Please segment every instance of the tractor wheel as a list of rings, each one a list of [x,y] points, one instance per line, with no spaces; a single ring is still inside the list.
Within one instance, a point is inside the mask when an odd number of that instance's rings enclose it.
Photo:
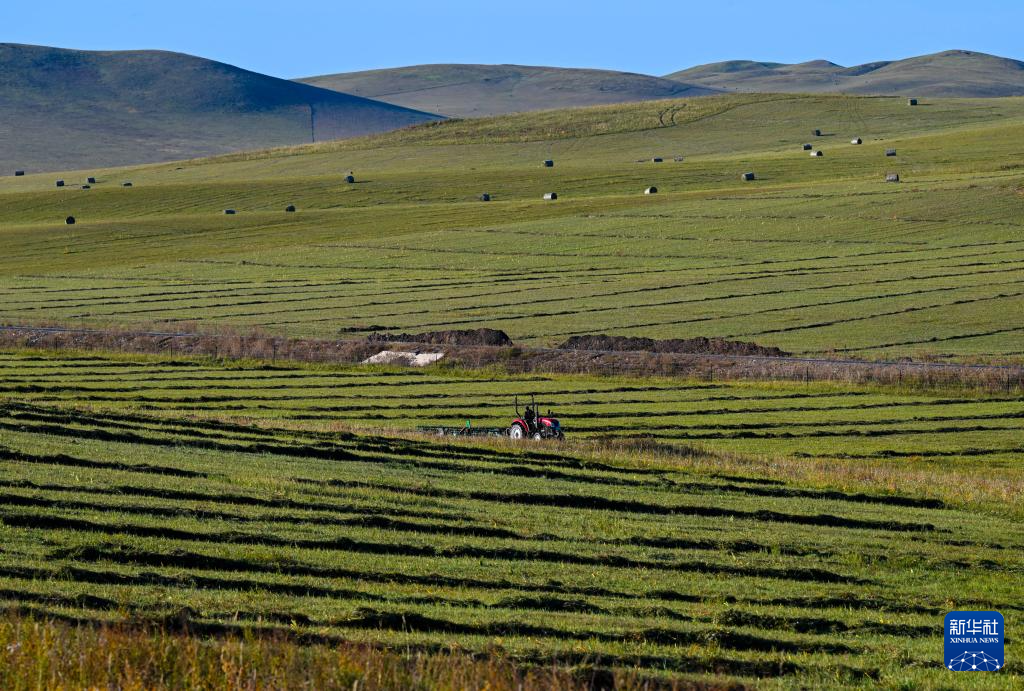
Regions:
[[[541,441],[543,438],[541,433],[539,432],[535,432],[532,437],[534,441]]]
[[[516,440],[521,440],[526,436],[525,431],[521,425],[517,424],[513,424],[510,428],[508,434],[511,439]]]

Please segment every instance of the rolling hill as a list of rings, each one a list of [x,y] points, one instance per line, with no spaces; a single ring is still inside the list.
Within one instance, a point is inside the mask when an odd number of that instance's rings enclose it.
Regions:
[[[874,62],[852,67],[845,67],[823,60],[794,64],[785,64],[742,60],[714,63],[683,70],[667,75],[667,79],[721,90],[749,92],[839,92],[872,95],[910,95],[928,97],[991,97],[1024,95],[1024,62],[972,51],[951,50],[939,53],[895,61]]]
[[[929,99],[924,107],[910,108],[902,98],[839,95],[729,94],[430,123],[362,138],[129,169],[64,172],[68,187],[54,188],[54,175],[0,176],[0,321],[92,326],[198,323],[316,338],[487,327],[504,330],[518,345],[551,346],[588,333],[665,338],[714,337],[752,342],[801,355],[1020,361],[1022,325],[1005,317],[1024,310],[1024,243],[1020,236],[1024,99]],[[802,145],[812,142],[824,157],[810,157]],[[97,179],[90,190],[76,189],[89,175]],[[885,182],[889,173],[899,173],[901,184]]]
[[[527,111],[704,95],[717,91],[714,87],[695,86],[672,80],[633,73],[602,70],[504,65],[478,65],[436,64],[310,77],[299,81],[307,84],[455,117],[475,117]]]
[[[252,72],[221,63],[183,54],[158,51],[92,52],[0,43],[0,140],[0,169],[26,169],[32,171],[109,166],[181,159],[246,149],[305,143],[380,132],[430,120],[437,116]]]

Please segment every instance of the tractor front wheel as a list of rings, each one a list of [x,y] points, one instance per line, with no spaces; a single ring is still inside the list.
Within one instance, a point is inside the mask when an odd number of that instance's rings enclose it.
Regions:
[[[543,438],[541,433],[539,432],[535,432],[532,437],[534,441],[541,441]]]

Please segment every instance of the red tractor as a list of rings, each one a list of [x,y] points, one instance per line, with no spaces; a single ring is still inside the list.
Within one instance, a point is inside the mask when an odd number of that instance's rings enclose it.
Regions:
[[[536,440],[552,439],[563,440],[564,436],[559,420],[555,418],[549,409],[546,416],[540,415],[534,396],[531,396],[531,402],[526,406],[524,414],[520,414],[517,396],[515,400],[516,417],[512,422],[507,431],[508,437],[514,440],[529,438]]]

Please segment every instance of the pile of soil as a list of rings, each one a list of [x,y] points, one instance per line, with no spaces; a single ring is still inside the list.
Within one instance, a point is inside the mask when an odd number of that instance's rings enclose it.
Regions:
[[[401,342],[461,346],[510,346],[514,344],[505,331],[486,328],[476,329],[437,331],[415,334],[406,334],[372,333],[367,338],[370,342],[379,343]]]
[[[639,337],[612,336],[601,334],[574,336],[557,347],[560,349],[634,352],[640,351],[663,353],[769,356],[785,356],[790,354],[778,348],[761,346],[755,343],[700,337],[688,339],[671,339],[661,340]]]

